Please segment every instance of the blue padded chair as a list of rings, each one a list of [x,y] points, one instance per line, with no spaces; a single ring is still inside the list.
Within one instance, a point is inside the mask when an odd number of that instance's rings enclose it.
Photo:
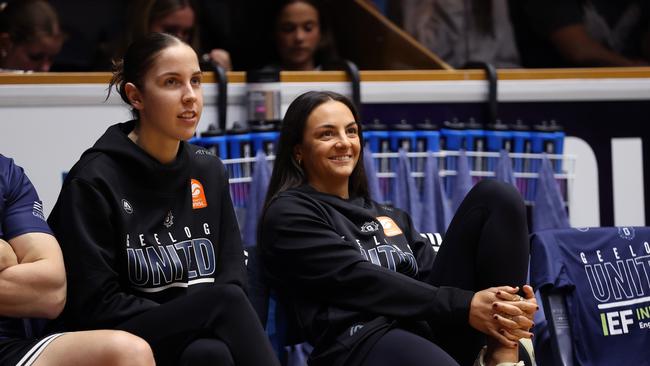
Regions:
[[[266,330],[272,345],[282,365],[289,366],[305,366],[311,347],[307,344],[292,310],[288,305],[279,301],[276,293],[270,289],[264,278],[256,247],[247,247],[248,257],[247,268],[249,283],[249,298],[261,321]]]
[[[550,287],[544,287],[540,292],[543,306],[548,324],[548,329],[550,333],[551,359],[552,365],[563,366],[574,366],[574,360],[571,330],[569,324],[569,314],[566,305],[566,294],[562,291],[555,290]],[[548,356],[544,359],[548,360]],[[540,360],[540,364],[544,361]]]

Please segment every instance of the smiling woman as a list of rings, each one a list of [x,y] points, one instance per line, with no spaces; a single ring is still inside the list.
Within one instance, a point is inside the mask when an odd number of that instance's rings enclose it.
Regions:
[[[268,279],[283,302],[287,302],[314,348],[309,365],[316,366],[468,365],[472,363],[478,353],[477,364],[513,365],[518,359],[517,340],[533,336],[529,331],[537,306],[531,286],[525,286],[528,255],[528,241],[525,210],[521,197],[514,187],[492,180],[477,184],[460,206],[447,231],[444,244],[436,256],[431,244],[415,229],[411,219],[404,211],[370,200],[363,165],[363,139],[355,107],[347,98],[336,93],[315,91],[302,94],[290,105],[282,123],[279,146],[259,230],[259,246]],[[521,285],[525,298],[517,294]]]
[[[295,146],[297,160],[303,164],[309,184],[318,190],[348,198],[348,180],[359,159],[361,147],[358,133],[359,129],[355,118],[350,110],[345,104],[335,101],[329,101],[316,108],[309,117],[306,123],[303,142]]]
[[[201,74],[195,52],[178,38],[164,33],[152,33],[133,43],[127,50],[122,62],[117,64],[111,86],[115,86],[124,101],[131,106],[135,120],[111,126],[92,148],[86,151],[67,176],[58,200],[49,218],[49,223],[59,239],[70,276],[68,282],[68,303],[64,315],[67,324],[74,329],[113,328],[128,330],[149,342],[158,365],[279,365],[255,312],[244,293],[245,273],[243,250],[229,192],[227,171],[216,156],[185,141],[193,135],[202,112]]]

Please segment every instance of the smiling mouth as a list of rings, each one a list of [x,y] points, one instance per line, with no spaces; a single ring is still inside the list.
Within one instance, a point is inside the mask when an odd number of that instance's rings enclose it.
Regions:
[[[336,156],[328,158],[330,160],[344,162],[353,160],[352,159],[352,155],[343,155],[339,156]]]
[[[197,113],[193,111],[186,111],[188,112],[184,112],[179,115],[178,114],[178,118],[185,119],[191,119],[196,117],[197,115]]]

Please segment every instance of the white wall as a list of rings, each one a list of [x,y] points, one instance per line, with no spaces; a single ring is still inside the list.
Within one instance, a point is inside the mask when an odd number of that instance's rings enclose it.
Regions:
[[[50,85],[28,84],[26,85],[0,85],[0,153],[13,158],[28,174],[44,203],[46,216],[51,211],[60,190],[62,182],[62,173],[69,170],[83,152],[93,144],[110,125],[131,119],[130,112],[116,93],[112,93],[108,101],[103,101],[106,97],[106,84],[66,84]],[[302,92],[313,89],[326,89],[346,93],[349,89],[345,83],[320,83],[316,86],[310,83],[287,83],[283,85],[282,104],[283,115],[292,100]],[[245,120],[245,84],[229,84],[228,92],[229,96],[227,115],[229,127],[235,121]],[[217,112],[215,102],[217,94],[215,84],[205,84],[204,89],[204,111],[197,131],[204,131],[209,124],[217,122]]]
[[[47,215],[55,203],[62,182],[61,174],[70,168],[86,148],[90,147],[109,125],[130,119],[130,114],[116,93],[105,103],[106,84],[56,84],[48,85],[27,84],[23,85],[0,85],[0,153],[14,158],[18,164],[24,167],[44,202]],[[650,79],[634,79],[620,79],[504,80],[499,83],[499,101],[639,100],[650,100]],[[468,80],[464,81],[425,81],[363,82],[362,87],[362,102],[369,103],[405,102],[420,103],[443,102],[478,102],[486,99],[487,89],[485,81]],[[282,83],[282,109],[283,115],[292,100],[306,90],[331,90],[350,95],[350,86],[345,82],[300,83]],[[245,119],[245,83],[231,83],[228,88],[228,125]],[[199,131],[206,129],[208,124],[216,121],[216,88],[214,84],[204,84],[204,112],[199,125]],[[583,225],[599,225],[588,217],[583,220],[575,219]],[[579,209],[571,211],[573,216],[578,215]]]

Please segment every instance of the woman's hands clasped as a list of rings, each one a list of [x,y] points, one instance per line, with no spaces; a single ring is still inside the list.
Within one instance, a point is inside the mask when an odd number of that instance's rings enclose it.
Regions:
[[[470,306],[469,322],[472,327],[497,340],[505,346],[518,347],[517,341],[522,338],[533,338],[530,330],[533,326],[533,316],[539,308],[531,286],[525,285],[523,289],[525,297],[518,295],[519,288],[507,286],[493,287],[477,292],[472,299]]]

